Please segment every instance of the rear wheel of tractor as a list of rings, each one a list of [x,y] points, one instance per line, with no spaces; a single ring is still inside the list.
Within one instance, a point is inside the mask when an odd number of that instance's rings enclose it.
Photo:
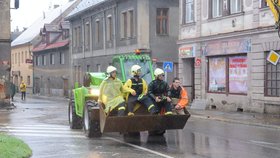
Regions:
[[[99,120],[93,120],[91,117],[91,107],[98,106],[97,102],[93,101],[87,101],[87,102],[84,108],[84,117],[83,115],[84,122],[83,120],[84,124],[84,131],[86,136],[91,138],[92,137],[101,137],[102,135],[100,131],[100,125]]]
[[[76,116],[75,107],[75,102],[72,100],[70,100],[68,108],[68,116],[69,124],[71,129],[82,129],[82,118],[77,115]]]

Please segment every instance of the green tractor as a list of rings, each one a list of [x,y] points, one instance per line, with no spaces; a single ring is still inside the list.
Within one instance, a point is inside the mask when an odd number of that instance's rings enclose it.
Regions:
[[[106,77],[106,73],[100,73],[96,72],[90,73],[89,72],[85,74],[84,81],[84,86],[78,88],[77,84],[73,90],[73,99],[70,100],[69,104],[68,115],[70,127],[73,129],[81,129],[83,128],[87,137],[99,137],[105,132],[117,132],[126,133],[131,132],[150,131],[172,129],[183,129],[190,115],[174,115],[168,116],[154,115],[150,115],[144,107],[139,105],[135,106],[134,110],[136,115],[132,117],[124,116],[120,117],[112,115],[106,117],[106,113],[104,111],[104,106],[98,104],[97,100],[99,95],[99,87],[101,83]],[[114,57],[112,64],[114,66],[118,69],[118,78],[124,82],[131,77],[130,69],[132,65],[139,64],[142,68],[142,77],[149,83],[154,79],[152,62],[149,56],[145,54],[129,54],[127,55],[119,55]]]

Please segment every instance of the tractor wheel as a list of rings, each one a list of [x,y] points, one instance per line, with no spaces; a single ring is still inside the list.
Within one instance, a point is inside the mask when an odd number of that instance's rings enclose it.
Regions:
[[[77,115],[76,116],[75,108],[75,104],[73,100],[70,100],[68,108],[68,118],[71,130],[72,129],[82,129],[82,118]]]
[[[84,109],[84,117],[83,115],[84,122],[83,120],[84,124],[84,131],[86,136],[90,138],[93,137],[101,137],[102,135],[100,131],[100,125],[99,120],[93,120],[91,117],[91,107],[98,106],[97,103],[98,102],[92,101],[87,101],[85,106]]]

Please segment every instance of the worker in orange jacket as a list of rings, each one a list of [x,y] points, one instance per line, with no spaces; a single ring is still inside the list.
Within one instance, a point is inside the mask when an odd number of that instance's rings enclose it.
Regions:
[[[188,103],[188,96],[187,92],[181,85],[179,78],[175,78],[174,77],[173,82],[170,88],[170,95],[172,102],[173,112],[180,115],[185,114],[184,110]]]

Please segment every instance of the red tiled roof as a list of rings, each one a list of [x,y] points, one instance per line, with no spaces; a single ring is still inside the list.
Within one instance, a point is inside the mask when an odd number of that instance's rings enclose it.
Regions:
[[[51,49],[63,47],[69,44],[69,40],[65,41],[62,41],[53,43],[48,45],[44,44],[41,44],[33,49],[32,51],[35,52],[37,52]]]

